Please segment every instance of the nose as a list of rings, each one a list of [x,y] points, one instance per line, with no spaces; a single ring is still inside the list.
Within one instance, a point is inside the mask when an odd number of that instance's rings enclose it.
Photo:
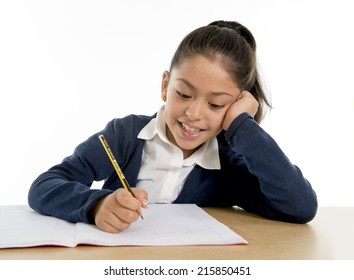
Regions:
[[[192,121],[200,120],[202,118],[203,112],[202,103],[197,100],[195,100],[191,102],[189,106],[186,110],[185,112],[188,118]]]

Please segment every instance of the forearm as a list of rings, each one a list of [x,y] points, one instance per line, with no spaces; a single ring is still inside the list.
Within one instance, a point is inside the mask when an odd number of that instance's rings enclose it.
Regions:
[[[93,223],[92,218],[87,215],[91,207],[101,198],[111,193],[111,190],[104,190],[90,189],[89,186],[79,182],[67,179],[63,172],[64,171],[57,171],[55,166],[52,169],[42,174],[33,182],[28,195],[28,202],[31,207],[32,208],[41,214],[54,216],[71,222],[84,222]]]
[[[94,181],[99,181],[108,178],[112,169],[101,145],[98,138],[94,135],[79,145],[71,156],[67,157],[59,164],[54,166],[50,169],[39,176],[33,183],[29,191],[28,198],[28,203],[33,209],[42,214],[50,215],[73,222],[92,222],[87,214],[90,208],[96,203],[98,199],[110,193],[110,191],[105,190],[89,189]],[[111,135],[110,130],[106,128],[105,133]]]
[[[228,130],[225,135],[233,150],[242,155],[249,171],[258,178],[260,191],[262,192],[269,206],[289,217],[293,217],[294,221],[302,222],[306,222],[312,219],[316,212],[317,208],[317,198],[310,184],[303,176],[299,168],[292,164],[273,139],[247,114],[242,114],[234,121]]]

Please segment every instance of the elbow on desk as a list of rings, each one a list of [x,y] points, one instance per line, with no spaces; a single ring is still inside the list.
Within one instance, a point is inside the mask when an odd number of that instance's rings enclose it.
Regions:
[[[315,218],[317,212],[318,206],[316,196],[314,196],[313,200],[304,202],[305,203],[295,203],[297,204],[293,207],[291,212],[286,214],[288,223],[289,222],[301,224],[305,224],[309,222]]]
[[[267,214],[261,213],[254,213],[266,218],[283,222],[298,224],[305,224],[313,220],[317,212],[317,206],[315,207],[307,207],[307,209],[296,210],[288,211],[280,211],[273,209],[267,209],[269,210],[265,213]]]
[[[294,195],[290,195],[280,204],[287,205],[287,206],[283,208],[281,207],[276,209],[283,209],[282,213],[285,215],[288,222],[296,223],[301,224],[305,224],[309,222],[315,218],[317,211],[318,207],[318,203],[317,196],[315,192],[312,188],[310,184],[306,181],[307,183],[304,188],[296,188],[302,190],[300,194]]]
[[[51,196],[50,191],[46,191],[41,188],[39,182],[39,178],[32,183],[32,184],[28,192],[27,199],[28,204],[32,209],[41,214],[45,214],[43,202],[43,200],[45,200],[49,197]]]
[[[316,215],[317,211],[317,206],[312,209],[303,213],[304,214],[299,215],[295,217],[294,217],[292,222],[300,224],[305,224],[313,220]]]
[[[32,209],[38,212],[41,212],[38,206],[41,205],[38,202],[38,197],[32,185],[30,189],[29,190],[27,198],[28,204]]]
[[[246,206],[241,208],[248,212],[253,213],[262,217],[269,219],[283,222],[301,224],[305,224],[313,220],[316,215],[318,206],[317,205],[317,199],[312,202],[307,202],[306,205],[296,204],[297,205],[292,204],[292,206],[288,205],[286,207],[276,206],[268,204],[264,207],[264,206],[254,208],[250,208]]]
[[[262,207],[258,208],[259,213],[255,213],[270,219],[291,223],[305,224],[313,220],[316,215],[318,207],[317,198],[315,194],[314,195],[306,198],[301,201],[293,199],[276,203],[274,202],[267,202],[263,212]]]
[[[318,203],[317,196],[314,190],[311,190],[309,195],[301,202],[297,203],[297,208],[299,212],[297,224],[298,223],[304,224],[309,222],[315,218],[318,208]]]

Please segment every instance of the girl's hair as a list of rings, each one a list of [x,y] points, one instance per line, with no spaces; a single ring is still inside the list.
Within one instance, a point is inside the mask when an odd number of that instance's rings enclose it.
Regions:
[[[211,59],[217,58],[221,58],[226,70],[230,73],[241,89],[249,91],[259,103],[259,107],[254,119],[259,123],[263,118],[265,106],[271,107],[270,103],[267,99],[262,86],[257,68],[256,55],[256,42],[251,32],[245,27],[238,22],[224,21],[215,21],[206,26],[201,27],[193,31],[184,38],[178,47],[172,59],[170,67],[170,71],[181,64],[183,60],[194,55],[199,54],[203,55]]]

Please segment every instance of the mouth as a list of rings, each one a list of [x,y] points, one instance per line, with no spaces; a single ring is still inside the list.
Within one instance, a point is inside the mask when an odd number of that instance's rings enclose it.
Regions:
[[[204,131],[206,130],[198,128],[192,127],[191,127],[188,125],[184,123],[180,122],[179,123],[179,124],[183,131],[184,132],[188,135],[195,136],[196,136],[203,132]]]

